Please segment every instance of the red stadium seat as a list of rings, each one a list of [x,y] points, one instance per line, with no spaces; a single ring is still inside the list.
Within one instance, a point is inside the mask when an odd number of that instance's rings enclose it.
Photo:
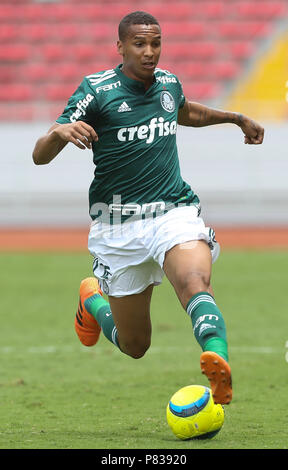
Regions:
[[[198,3],[198,14],[205,17],[205,18],[212,19],[217,19],[221,18],[225,16],[226,9],[227,7],[223,1],[219,1],[215,0],[216,1],[203,1]]]
[[[66,82],[64,83],[70,82],[74,82],[81,79],[81,72],[79,69],[79,65],[75,62],[68,62],[64,63],[59,63],[55,68],[53,67],[49,74],[50,78],[56,80]]]
[[[255,50],[255,46],[253,42],[244,40],[246,41],[241,40],[243,41],[236,41],[230,42],[225,44],[223,51],[227,57],[231,57],[232,58],[241,60],[246,59],[251,56],[254,52]]]
[[[0,121],[11,122],[21,121],[20,122],[26,121],[30,121],[34,120],[35,116],[35,106],[25,102],[26,103],[19,102],[11,103],[5,102],[7,103],[1,103],[0,112]]]
[[[222,80],[232,79],[238,76],[241,67],[238,61],[229,61],[227,60],[225,61],[222,60],[209,64],[209,76],[213,77],[217,80],[221,81]]]
[[[77,41],[81,36],[83,34],[80,25],[77,25],[77,23],[71,23],[65,24],[65,23],[59,28],[58,24],[53,31],[54,38],[56,39],[56,38],[60,41]]]
[[[193,10],[195,13],[195,9],[192,2],[174,2],[169,8],[168,5],[159,4],[151,2],[146,8],[151,14],[157,18],[164,20],[164,19],[179,20],[187,20],[189,17],[192,21]]]
[[[50,102],[52,110],[56,104],[61,102],[60,113],[67,99],[76,88],[85,75],[115,67],[122,59],[117,50],[116,43],[118,37],[117,26],[122,17],[135,9],[135,1],[120,2],[116,0],[65,0],[49,2],[25,0],[0,0],[0,81],[2,89],[0,95],[9,116],[14,115],[17,103],[21,109],[18,115],[28,119],[42,117],[48,118]],[[235,79],[266,37],[273,34],[275,22],[288,17],[288,0],[178,0],[168,0],[156,2],[152,0],[142,0],[141,9],[148,11],[160,21],[163,37],[162,55],[159,67],[177,74],[185,87],[187,96],[193,99],[208,101],[217,97],[227,82]],[[46,101],[45,106],[39,106],[39,100]],[[4,114],[0,113],[0,120],[4,118]],[[45,111],[46,103],[49,109]],[[27,100],[31,100],[30,107]]]
[[[42,41],[48,39],[49,39],[49,34],[51,30],[50,25],[44,23],[40,24],[38,23],[34,24],[28,23],[29,24],[20,25],[19,27],[19,31],[24,41],[25,40],[31,42],[38,41]]]
[[[203,42],[191,42],[190,45],[190,50],[191,50],[190,54],[195,57],[205,58],[206,59],[210,59],[216,56],[219,50],[216,43],[211,41],[210,42],[206,42],[202,41]]]
[[[50,101],[60,101],[65,104],[66,102],[76,89],[78,85],[79,84],[72,83],[74,84],[59,84],[49,85],[45,88],[43,89],[42,94],[42,98],[46,98]]]
[[[16,63],[24,61],[28,59],[30,55],[30,48],[25,44],[15,44],[11,45],[11,44],[6,45],[2,46],[1,44],[0,49],[0,60],[3,62],[14,62]]]
[[[44,63],[42,62],[38,63],[40,62],[36,63],[30,63],[23,65],[20,69],[20,71],[21,77],[23,81],[34,82],[39,82],[39,80],[44,81],[42,80],[47,80],[49,77],[49,72],[51,69],[51,67],[49,67]]]
[[[45,61],[52,62],[65,60],[67,56],[69,53],[69,48],[61,44],[57,44],[51,43],[50,44],[46,44],[41,48],[39,52],[41,52]]]
[[[207,26],[205,22],[183,22],[179,23],[174,21],[165,22],[161,24],[161,28],[164,39],[172,38],[185,38],[187,39],[204,37],[208,31]]]
[[[9,4],[0,4],[0,21],[4,23],[4,24],[11,21],[14,23],[18,16],[14,5]]]
[[[208,42],[200,41],[196,42],[189,41],[191,42],[176,43],[172,43],[166,46],[165,47],[165,52],[166,56],[173,57],[174,60],[180,60],[184,58],[188,60],[194,58],[199,58],[206,59],[211,58],[216,56],[218,50],[217,46],[215,42]]]
[[[15,81],[15,67],[12,66],[14,65],[0,65],[0,83],[11,83],[14,79]]]
[[[102,41],[100,42],[106,41],[110,43],[111,45],[111,40],[115,39],[116,42],[117,38],[117,32],[115,28],[112,24],[103,23],[99,21],[91,23],[90,23],[86,25],[83,29],[83,32],[82,37],[85,36],[85,38],[93,40]]]
[[[80,21],[86,20],[87,21],[91,21],[100,20],[112,22],[112,20],[115,28],[115,19],[118,21],[127,14],[134,10],[134,7],[130,8],[124,3],[114,1],[114,3],[110,3],[104,2],[100,4],[87,3],[81,4],[81,7],[74,7],[74,9],[71,8],[71,12],[74,19]]]
[[[93,3],[88,3],[86,2],[81,4],[81,8],[80,9],[77,5],[73,7],[71,5],[71,13],[73,21],[74,21],[79,23],[83,21],[88,21],[92,22],[100,18],[102,13],[103,9],[102,5],[97,4]]]
[[[192,79],[203,77],[204,79],[207,74],[209,66],[210,65],[205,62],[198,61],[194,61],[188,62],[184,61],[183,63],[179,64],[179,70],[181,70],[181,73],[189,79],[194,78]]]
[[[61,25],[61,28],[57,23],[51,24],[43,22],[34,24],[28,23],[19,26],[19,30],[24,40],[31,41],[31,42],[36,41],[48,42],[51,41],[59,42],[64,41],[73,41],[78,39],[81,35],[80,29],[78,25],[69,23]]]
[[[33,91],[34,91],[32,86],[27,84],[15,84],[11,85],[6,83],[5,87],[1,87],[0,90],[0,101],[9,101],[13,102],[22,101],[29,101],[32,99],[33,95]]]
[[[288,6],[287,1],[283,0],[275,0],[271,1],[263,0],[264,1],[258,0],[253,2],[249,1],[243,1],[235,3],[235,14],[240,18],[242,17],[254,19],[257,18],[264,18],[270,20],[273,18],[282,17],[287,14]]]
[[[97,50],[96,45],[89,43],[85,44],[76,44],[73,48],[73,55],[77,61],[83,62],[84,61],[91,61],[92,59],[96,59],[98,51]]]
[[[194,61],[190,63],[185,62],[179,66],[179,70],[188,78],[193,79],[197,79],[202,78],[205,80],[214,78],[219,81],[233,78],[237,76],[240,70],[240,64],[236,61],[220,60],[222,61]]]
[[[17,40],[19,36],[19,29],[16,25],[10,24],[1,24],[0,27],[0,42],[6,42],[12,41],[10,42]]]
[[[220,35],[224,38],[245,38],[247,39],[255,37],[263,37],[267,36],[271,33],[272,27],[270,23],[261,21],[255,22],[257,21],[230,21],[228,22],[224,22],[219,24],[218,31]]]
[[[77,63],[73,62],[60,62],[55,66],[48,65],[42,62],[38,62],[36,63],[31,63],[23,65],[19,70],[19,72],[23,81],[32,82],[36,83],[40,81],[43,82],[57,81],[58,82],[72,82],[81,78],[81,72]]]
[[[187,99],[196,100],[204,100],[217,98],[219,96],[222,89],[221,84],[214,81],[206,82],[202,81],[200,82],[196,82],[189,85],[184,86],[183,90],[185,95]]]
[[[22,9],[23,15],[23,19],[29,21],[27,20],[34,22],[39,21],[66,22],[72,19],[74,15],[74,11],[69,4],[56,3],[48,4],[37,4],[27,5],[20,7],[20,12]]]

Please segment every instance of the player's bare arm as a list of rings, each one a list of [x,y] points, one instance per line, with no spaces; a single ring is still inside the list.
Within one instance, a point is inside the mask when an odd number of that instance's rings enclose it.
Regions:
[[[62,124],[55,123],[48,131],[47,134],[39,138],[35,146],[33,153],[33,160],[36,165],[47,164],[53,160],[61,151],[66,146],[69,141],[82,150],[86,149],[91,149],[93,141],[98,141],[98,136],[94,129],[86,123],[82,121],[72,123]]]
[[[238,125],[242,130],[245,136],[244,144],[260,144],[263,142],[264,134],[264,130],[262,126],[246,116],[236,112],[224,111],[208,107],[199,103],[191,102],[186,100],[184,106],[179,110],[178,117],[178,124],[185,126],[198,127],[202,127],[216,124],[231,123]]]

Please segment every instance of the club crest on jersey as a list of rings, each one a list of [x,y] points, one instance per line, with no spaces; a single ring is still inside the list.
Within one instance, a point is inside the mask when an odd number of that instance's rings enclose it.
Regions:
[[[161,91],[160,100],[161,104],[164,110],[171,113],[172,112],[175,110],[175,102],[173,96],[167,90],[162,92]]]

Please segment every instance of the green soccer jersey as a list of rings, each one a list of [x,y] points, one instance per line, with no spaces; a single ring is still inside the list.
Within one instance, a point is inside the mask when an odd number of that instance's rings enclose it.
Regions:
[[[99,215],[99,208],[109,207],[110,215],[114,208],[126,216],[143,207],[155,208],[152,203],[172,204],[185,203],[189,204],[197,203],[198,199],[189,186],[181,177],[176,142],[177,118],[179,108],[183,107],[185,100],[181,84],[175,75],[160,69],[155,70],[153,83],[148,90],[145,90],[143,83],[132,79],[123,74],[120,65],[113,69],[86,76],[72,96],[62,114],[56,122],[61,124],[70,122],[83,121],[92,126],[100,139],[92,144],[94,162],[96,166],[89,192],[90,215],[93,219]]]

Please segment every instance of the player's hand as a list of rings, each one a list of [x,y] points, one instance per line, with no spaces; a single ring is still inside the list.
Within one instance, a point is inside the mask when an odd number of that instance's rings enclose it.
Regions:
[[[239,126],[242,130],[245,136],[244,143],[247,144],[262,144],[264,137],[264,128],[260,125],[251,119],[245,116],[241,115],[239,117],[240,121],[238,124]]]
[[[77,121],[77,122],[65,124],[61,124],[52,130],[64,141],[67,142],[71,142],[79,148],[84,150],[85,149],[91,149],[93,141],[98,141],[98,135],[92,127],[86,123],[82,121]]]

